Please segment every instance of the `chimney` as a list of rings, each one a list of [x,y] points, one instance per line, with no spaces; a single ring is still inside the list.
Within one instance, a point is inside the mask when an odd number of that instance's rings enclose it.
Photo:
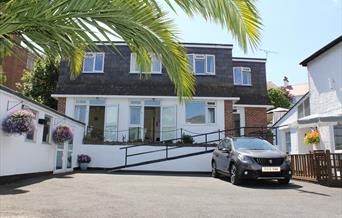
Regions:
[[[289,81],[287,77],[288,76],[284,76],[283,80],[284,88],[287,88],[289,85]]]

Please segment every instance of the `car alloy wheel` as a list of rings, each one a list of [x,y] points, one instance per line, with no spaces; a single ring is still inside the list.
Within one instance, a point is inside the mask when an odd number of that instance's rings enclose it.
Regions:
[[[234,163],[231,167],[230,174],[230,180],[232,184],[237,185],[240,183],[240,179],[238,177],[238,172],[236,167]]]
[[[217,176],[219,176],[217,171],[216,168],[216,163],[214,160],[212,163],[212,177],[217,178],[219,177]]]

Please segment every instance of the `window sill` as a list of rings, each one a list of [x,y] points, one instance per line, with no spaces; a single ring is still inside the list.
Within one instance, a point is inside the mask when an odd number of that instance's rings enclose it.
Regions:
[[[194,73],[195,76],[216,76],[216,74],[214,73],[198,74]]]
[[[98,71],[87,72],[83,71],[82,74],[105,74],[103,73],[105,72],[101,71],[96,72]]]
[[[253,85],[252,84],[248,85],[240,84],[234,84],[234,86],[248,87],[252,87]]]
[[[142,73],[138,72],[129,72],[129,74],[155,74],[160,75],[163,73],[159,72],[140,72]]]

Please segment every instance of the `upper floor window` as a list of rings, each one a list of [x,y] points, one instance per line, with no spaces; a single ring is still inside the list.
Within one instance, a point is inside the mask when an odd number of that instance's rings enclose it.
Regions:
[[[306,116],[310,115],[310,101],[308,97],[307,99],[303,100],[305,101],[301,103],[298,107],[298,119],[299,119]]]
[[[162,74],[162,65],[160,60],[156,55],[152,54],[151,57],[151,65],[149,69],[144,69],[144,67],[142,67],[141,73]],[[137,56],[135,53],[131,53],[130,74],[131,73],[140,73],[139,67],[137,61]]]
[[[214,75],[215,73],[215,57],[214,55],[194,54],[188,54],[188,58],[191,69],[195,75]]]
[[[104,69],[104,58],[105,54],[103,53],[86,53],[84,58],[83,67],[83,73],[103,73]]]
[[[247,67],[233,67],[234,85],[235,85],[251,86],[252,85],[251,74],[251,69]]]

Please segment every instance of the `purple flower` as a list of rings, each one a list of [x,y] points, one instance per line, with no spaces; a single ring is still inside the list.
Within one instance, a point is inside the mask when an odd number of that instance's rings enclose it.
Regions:
[[[13,112],[4,119],[2,123],[2,130],[7,133],[11,134],[20,133],[18,134],[26,133],[33,130],[34,129],[33,120],[33,119],[35,115],[30,110],[26,109],[22,109]]]
[[[91,160],[90,156],[89,156],[85,154],[80,154],[82,155],[78,155],[78,162],[81,163],[89,163]]]
[[[54,130],[53,135],[53,141],[58,144],[63,144],[65,142],[74,140],[73,139],[73,134],[71,130],[68,126],[59,126]]]

